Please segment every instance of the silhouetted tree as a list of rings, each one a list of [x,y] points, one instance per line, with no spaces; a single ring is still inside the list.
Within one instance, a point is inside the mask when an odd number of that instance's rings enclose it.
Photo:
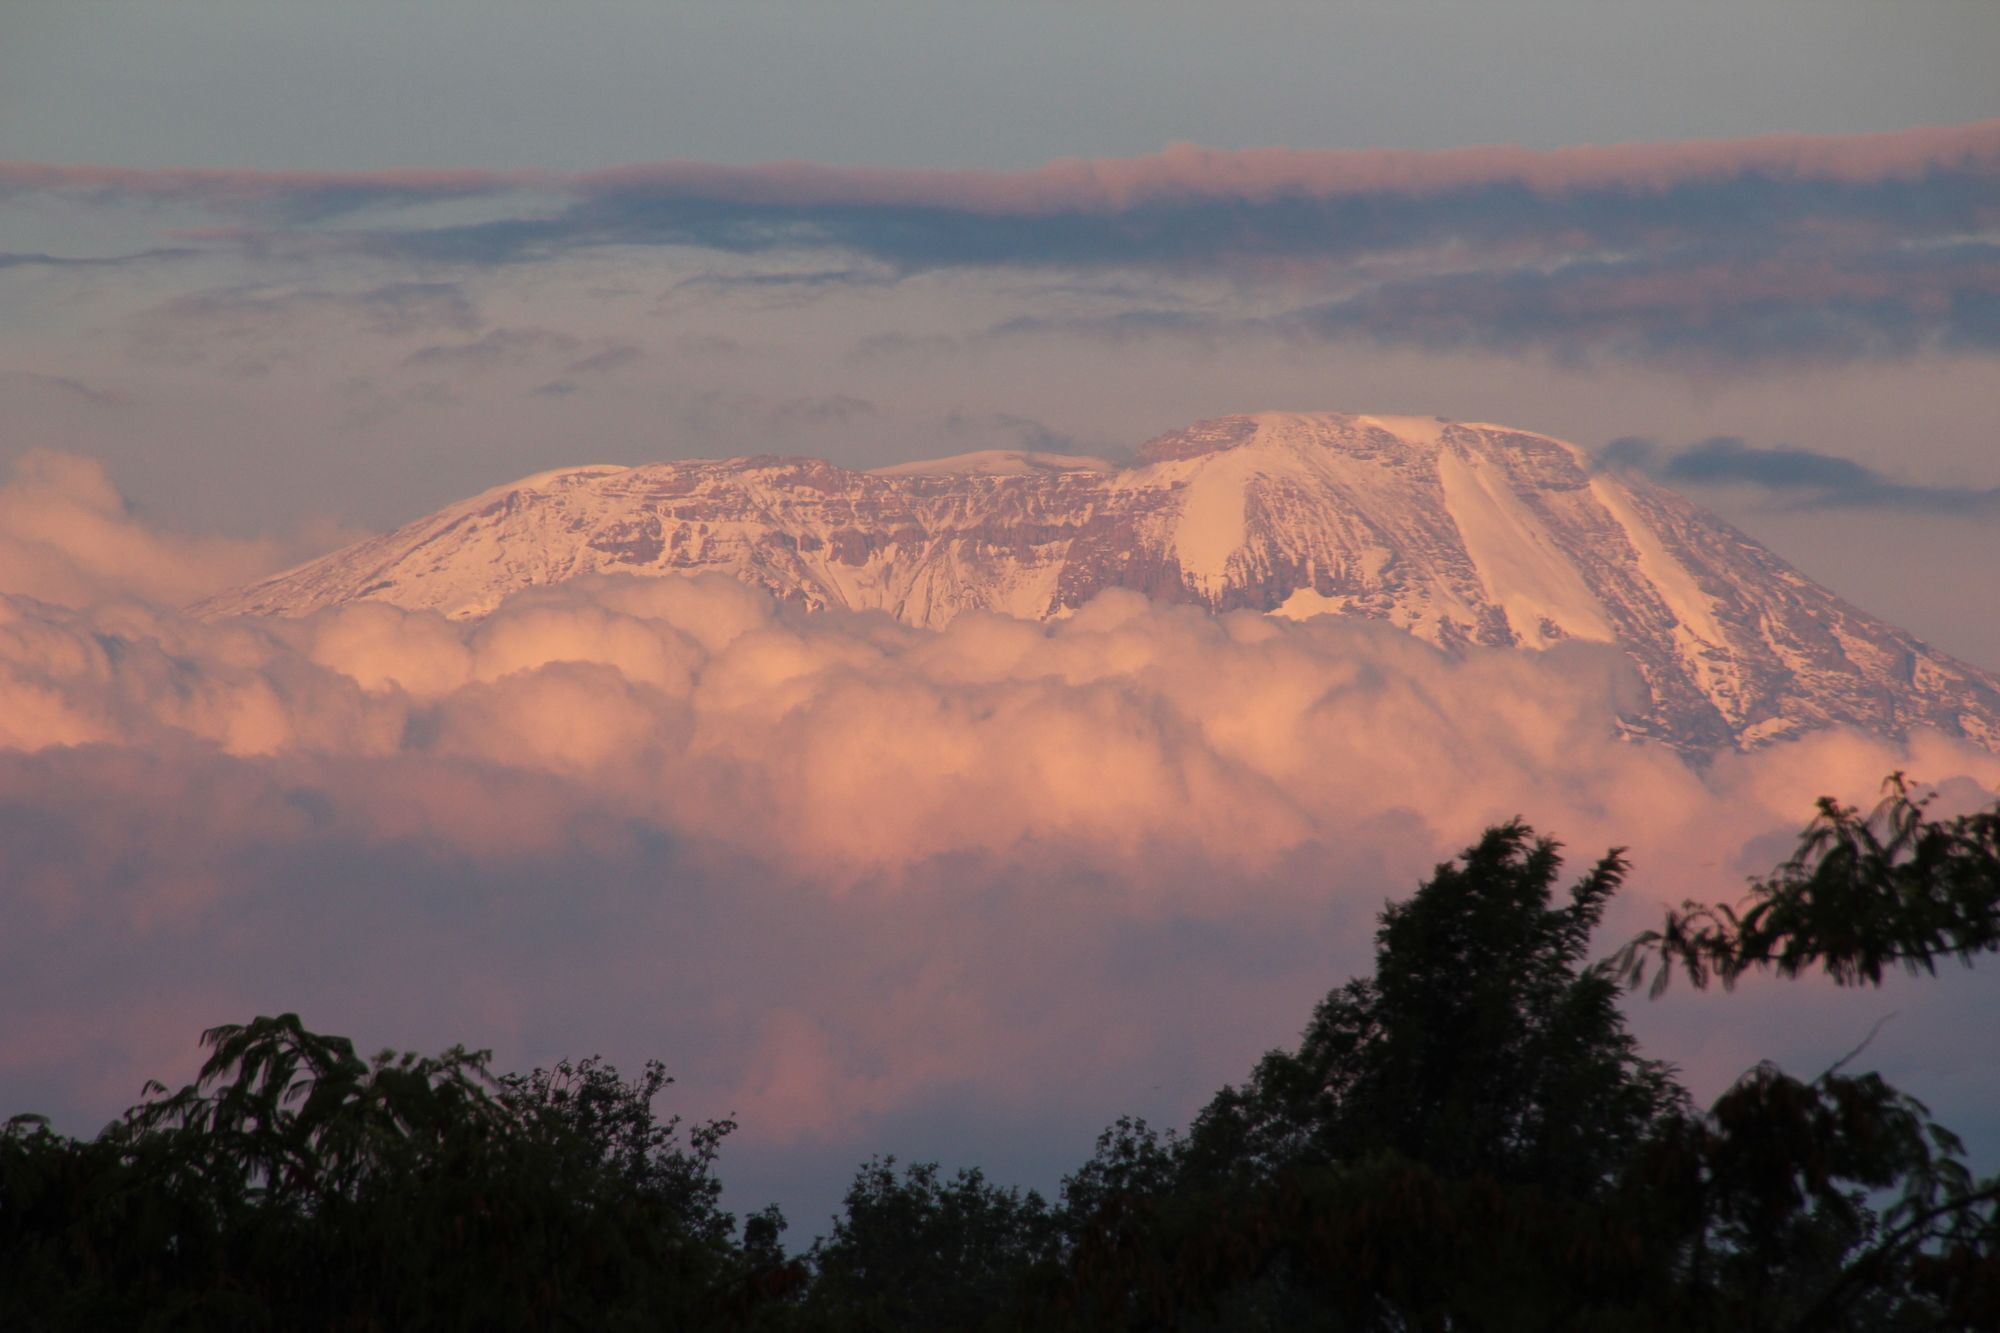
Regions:
[[[313,1033],[288,1014],[204,1033],[211,1052],[196,1082],[173,1093],[149,1084],[149,1099],[89,1143],[64,1139],[30,1118],[13,1121],[0,1141],[0,1325],[10,1328],[541,1329],[657,1328],[663,1321],[712,1325],[784,1274],[759,1273],[733,1242],[731,1219],[719,1210],[711,1166],[728,1121],[696,1127],[683,1144],[675,1121],[656,1121],[651,1102],[667,1081],[657,1065],[629,1084],[597,1059],[496,1081],[485,1054],[456,1047],[435,1058],[384,1055],[364,1062],[346,1039]]]
[[[2000,1177],[1978,1181],[1964,1168],[1960,1140],[1931,1121],[1927,1109],[1873,1075],[1847,1076],[1837,1067],[1807,1085],[1760,1064],[1682,1138],[1682,1191],[1699,1191],[1711,1204],[1710,1221],[1724,1224],[1726,1251],[1769,1269],[1768,1247],[1809,1203],[1823,1230],[1851,1235],[1851,1243],[1828,1260],[1826,1280],[1787,1327],[1849,1328],[1852,1309],[1872,1306],[1928,1309],[1941,1327],[2000,1328]],[[1889,968],[1934,975],[1939,960],[2000,950],[2000,806],[1942,821],[1926,817],[1932,795],[1914,796],[1903,773],[1885,781],[1882,799],[1870,814],[1824,797],[1792,856],[1733,905],[1689,902],[1625,946],[1615,961],[1635,988],[1653,966],[1652,995],[1662,995],[1677,968],[1698,988],[1717,978],[1728,988],[1750,971],[1768,969],[1791,978],[1818,968],[1840,985],[1879,985]],[[1843,1201],[1842,1185],[1898,1194],[1879,1219]]]
[[[972,1330],[1017,1327],[1024,1316],[1020,1294],[1029,1271],[1054,1259],[1056,1228],[1050,1210],[1039,1194],[991,1185],[976,1168],[943,1179],[935,1163],[914,1163],[898,1174],[893,1157],[865,1163],[850,1186],[831,1233],[814,1245],[809,1256],[815,1280],[805,1310],[809,1327],[841,1330]]]
[[[1614,852],[1555,901],[1558,847],[1517,822],[1498,827],[1382,916],[1374,974],[1336,989],[1319,1006],[1295,1050],[1268,1053],[1245,1085],[1220,1092],[1183,1139],[1163,1139],[1130,1122],[1107,1134],[1095,1159],[1068,1182],[1074,1284],[1058,1306],[1082,1326],[1259,1328],[1457,1326],[1475,1311],[1485,1327],[1509,1309],[1529,1328],[1576,1295],[1577,1284],[1552,1271],[1550,1257],[1599,1242],[1591,1209],[1612,1191],[1624,1162],[1663,1123],[1683,1112],[1683,1097],[1663,1065],[1641,1058],[1617,1007],[1619,987],[1610,969],[1588,962],[1589,938],[1626,868]]]
[[[1184,1154],[1190,1169],[1265,1173],[1392,1153],[1450,1176],[1483,1175],[1584,1196],[1599,1189],[1658,1118],[1676,1108],[1680,1095],[1663,1064],[1641,1058],[1618,1007],[1619,986],[1611,969],[1588,963],[1590,936],[1627,869],[1617,852],[1605,857],[1556,904],[1552,899],[1561,861],[1556,844],[1516,822],[1492,829],[1456,863],[1443,863],[1409,901],[1386,907],[1378,933],[1375,973],[1334,991],[1321,1003],[1296,1050],[1269,1053],[1243,1088],[1226,1090],[1197,1118]]]
[[[1618,956],[1624,973],[1635,987],[1656,958],[1652,994],[1664,992],[1677,965],[1699,989],[1713,976],[1729,987],[1747,971],[1769,968],[1788,978],[1818,966],[1839,984],[1878,984],[1891,966],[1934,974],[1938,960],[1951,956],[1969,964],[1975,954],[2000,949],[2000,806],[1942,822],[1924,817],[1932,796],[1913,798],[1903,773],[1886,781],[1883,799],[1869,815],[1825,797],[1793,856],[1768,877],[1755,882],[1738,905],[1689,903],[1668,914],[1662,928],[1635,937]]]
[[[1663,1065],[1640,1057],[1616,1007],[1619,973],[1649,941],[1600,964],[1587,963],[1589,938],[1625,869],[1614,851],[1555,905],[1556,847],[1518,823],[1498,827],[1381,918],[1375,973],[1330,993],[1294,1050],[1268,1054],[1244,1086],[1224,1090],[1178,1141],[1125,1122],[1106,1135],[1068,1202],[1069,1282],[1048,1299],[1051,1317],[1078,1327],[1264,1329],[1871,1329],[1992,1327],[2000,1302],[1995,1256],[1995,1183],[1971,1179],[1958,1141],[1880,1077],[1832,1070],[1809,1083],[1760,1064],[1705,1111],[1695,1111]],[[1915,965],[1981,938],[1995,866],[1991,815],[1917,828],[1900,806],[1889,838],[1859,839],[1853,813],[1827,804],[1766,896],[1798,910],[1748,916],[1750,933],[1706,938],[1701,958],[1762,961],[1786,921],[1811,927],[1810,944],[1777,957],[1837,961],[1860,976],[1887,957]],[[1886,879],[1905,910],[1869,918],[1888,940],[1843,932],[1802,885]]]

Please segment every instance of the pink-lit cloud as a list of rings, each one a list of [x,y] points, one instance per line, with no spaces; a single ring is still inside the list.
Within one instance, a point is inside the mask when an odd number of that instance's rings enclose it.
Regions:
[[[1185,1004],[1162,999],[1175,965],[1133,941],[1213,934],[1184,964],[1211,985],[1212,1032],[1256,1031],[1274,1003],[1335,981],[1326,958],[1257,957],[1274,932],[1300,932],[1359,961],[1371,911],[1487,823],[1521,813],[1586,849],[1633,843],[1647,902],[1720,891],[1776,855],[1819,793],[1863,799],[1895,767],[1990,790],[2000,759],[1927,736],[1901,746],[1836,732],[1694,769],[1675,755],[1611,738],[1620,669],[1608,652],[1478,653],[1456,661],[1380,626],[1210,615],[1114,594],[1055,627],[970,615],[943,632],[915,631],[876,616],[793,614],[729,580],[577,582],[517,597],[479,623],[362,604],[295,622],[205,624],[127,600],[89,611],[9,598],[0,632],[0,819],[6,826],[11,1011],[60,1019],[107,1050],[130,1044],[130,989],[51,981],[48,960],[68,948],[147,978],[177,1013],[194,1003],[305,1007],[391,1023],[396,1004],[430,1004],[482,1040],[537,1042],[656,1036],[764,1141],[852,1142],[872,1125],[956,1089],[1025,1109],[1050,1077],[1083,1062],[1112,1111],[1119,1079],[1172,1046]],[[1220,1078],[1251,1052],[1203,1048],[1200,1067]],[[483,981],[428,999],[433,967]],[[289,963],[248,966],[243,957],[273,949]]]
[[[673,290],[824,296],[893,286],[915,274],[958,269],[1137,276],[1153,289],[1093,326],[1114,333],[1217,331],[1171,303],[1173,283],[1210,277],[1295,299],[1287,330],[1400,345],[1754,367],[1772,361],[1850,362],[1934,351],[1987,355],[2000,345],[1991,232],[2000,222],[2000,121],[1881,134],[1583,146],[1544,150],[1499,146],[1429,151],[1175,148],[1145,157],[1056,161],[1026,172],[887,170],[793,162],[743,166],[669,161],[573,175],[486,172],[262,173],[0,164],[0,201],[55,196],[92,210],[161,203],[217,215],[228,224],[162,237],[240,261],[385,266],[405,278],[353,295],[229,288],[177,298],[182,321],[263,319],[272,303],[347,300],[366,319],[436,317],[454,289],[434,277],[636,249],[784,260],[783,270],[693,274]],[[505,352],[494,329],[463,345],[468,355]],[[552,373],[544,397],[574,392],[573,378]],[[1011,327],[1039,332],[1061,316],[1033,314]]]
[[[299,548],[275,542],[166,534],[135,519],[97,461],[48,449],[32,449],[14,458],[11,477],[0,485],[0,591],[75,605],[132,596],[179,604],[302,556],[319,544],[308,538]],[[332,538],[331,530],[315,536]]]
[[[645,163],[579,174],[437,170],[355,172],[147,169],[23,162],[0,163],[0,195],[43,193],[102,200],[128,196],[196,201],[225,212],[277,202],[350,198],[356,207],[403,201],[454,199],[523,189],[566,190],[608,195],[644,190],[733,202],[790,206],[885,205],[955,209],[984,213],[1117,212],[1161,200],[1212,198],[1257,201],[1292,195],[1319,197],[1382,192],[1425,194],[1512,182],[1543,193],[1602,188],[1662,191],[1687,182],[1750,174],[1777,179],[1851,184],[1915,180],[1936,171],[2000,172],[2000,120],[1974,124],[1844,136],[1772,135],[1746,139],[1572,146],[1545,151],[1502,145],[1433,150],[1212,149],[1181,143],[1155,154],[1119,159],[1061,159],[1027,171],[888,170],[789,162],[742,166],[692,162]]]
[[[143,1077],[186,1078],[200,1027],[284,1008],[373,1045],[494,1044],[506,1064],[599,1050],[629,1062],[658,1054],[681,1076],[679,1108],[743,1120],[735,1161],[832,1176],[870,1151],[1008,1151],[1048,1172],[1081,1156],[1097,1126],[1125,1110],[1176,1119],[1297,1027],[1322,991],[1367,965],[1374,913],[1489,823],[1518,814],[1566,839],[1579,860],[1629,844],[1639,873],[1603,947],[1682,896],[1722,897],[1784,855],[1819,794],[1866,801],[1887,771],[1906,769],[1971,805],[2000,784],[2000,758],[1927,734],[1902,744],[1836,731],[1702,764],[1612,736],[1626,670],[1608,649],[1443,654],[1381,625],[1209,614],[1110,594],[1054,626],[972,614],[935,633],[872,615],[800,614],[728,579],[583,580],[517,595],[484,620],[455,622],[365,602],[294,621],[199,622],[169,604],[249,555],[148,531],[87,464],[43,455],[0,495],[7,516],[72,512],[49,531],[70,572],[0,596],[0,1006],[0,1078],[15,1109],[51,1109],[82,1130],[129,1102]],[[1753,1052],[1822,1063],[1850,1048],[1886,1004],[1924,1026],[1924,994],[1840,1000],[1799,987],[1735,1007],[1677,997],[1640,1013],[1656,1046],[1710,1090]],[[1992,1101],[1991,1077],[1959,1074],[1941,1113]],[[725,1167],[752,1205],[785,1181]]]
[[[1749,174],[1853,184],[1884,180],[1914,180],[1933,170],[1960,170],[1988,174],[2000,169],[2000,120],[1978,124],[1852,136],[1777,135],[1738,140],[1576,146],[1547,150],[1490,146],[1435,150],[1314,150],[1290,148],[1218,150],[1180,143],[1157,154],[1121,159],[1064,159],[1024,172],[855,169],[793,163],[740,167],[687,163],[626,166],[578,177],[586,191],[665,190],[743,202],[802,206],[833,203],[958,208],[984,213],[1117,212],[1157,201],[1216,198],[1258,201],[1293,195],[1320,197],[1383,192],[1425,194],[1512,182],[1546,194],[1599,187],[1660,191],[1691,181]]]

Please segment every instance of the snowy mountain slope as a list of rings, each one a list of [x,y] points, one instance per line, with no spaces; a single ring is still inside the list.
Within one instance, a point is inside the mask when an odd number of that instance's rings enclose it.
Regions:
[[[1124,469],[1100,459],[1002,451],[859,472],[814,459],[746,458],[559,470],[493,489],[397,530],[193,608],[201,615],[296,615],[366,597],[456,617],[483,615],[513,590],[590,573],[726,572],[803,606],[884,610],[915,626],[938,626],[973,608],[1039,619],[1062,617],[1107,587],[1135,588],[1155,598],[1297,616],[1330,613],[1384,620],[1452,651],[1474,644],[1539,649],[1570,640],[1616,643],[1630,656],[1653,695],[1629,726],[1692,748],[1753,744],[1831,722],[1894,735],[1925,725],[2000,749],[2000,681],[1852,608],[1743,535],[1649,480],[1597,471],[1580,448],[1528,431],[1423,418],[1267,413],[1210,420],[1148,442]]]

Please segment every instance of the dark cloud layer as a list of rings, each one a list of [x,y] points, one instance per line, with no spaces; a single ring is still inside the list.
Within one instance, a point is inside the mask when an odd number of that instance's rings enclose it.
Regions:
[[[62,256],[41,252],[0,252],[0,270],[19,268],[102,268],[117,267],[192,257],[203,252],[190,247],[159,247],[129,254],[82,257]]]
[[[1629,436],[1609,442],[1598,454],[1604,466],[1635,468],[1675,483],[1716,486],[1738,485],[1762,488],[1782,498],[1787,507],[1806,509],[1870,509],[1953,515],[2000,514],[2000,487],[1951,487],[1900,482],[1854,460],[1796,446],[1756,447],[1733,435],[1709,438],[1680,450],[1663,450],[1654,441]]]
[[[1270,337],[1309,342],[1363,342],[1429,351],[1543,355],[1563,365],[1588,366],[1619,360],[1718,374],[1750,366],[1838,364],[1907,358],[1934,351],[1987,355],[2000,350],[2000,245],[1966,242],[1919,252],[1840,253],[1793,248],[1782,254],[1745,246],[1727,255],[1696,251],[1474,268],[1360,284],[1347,293],[1274,315],[1244,315],[1146,304],[1105,314],[1013,317],[987,330],[999,338],[1059,334],[1121,342],[1163,337],[1210,342],[1221,338]]]
[[[510,244],[563,243],[565,229],[586,243],[696,235],[724,248],[761,248],[771,243],[761,227],[789,218],[858,248],[967,258],[1017,252],[1014,221],[1045,221],[1035,253],[1085,255],[1103,248],[1170,255],[1233,245],[1227,234],[1247,224],[1253,238],[1283,238],[1295,223],[1344,222],[1334,243],[1380,241],[1392,231],[1479,204],[1476,217],[1453,224],[1504,234],[1551,201],[1571,200],[1633,232],[1707,218],[1784,222],[1842,209],[1896,223],[1939,208],[1992,208],[1991,180],[2000,168],[2000,121],[1969,126],[1847,137],[1775,136],[1751,140],[1576,147],[1545,152],[1495,146],[1427,152],[1275,149],[1223,152],[1180,146],[1146,158],[1061,161],[1027,172],[882,170],[787,163],[742,167],[683,162],[628,167],[579,175],[476,172],[283,173],[242,171],[156,171],[27,163],[0,164],[0,196],[50,194],[96,201],[168,200],[242,218],[327,219],[410,204],[534,194],[570,200],[552,212],[506,217],[484,228],[432,227],[437,238],[462,237],[486,254]],[[987,218],[992,229],[929,234],[930,223],[951,218]],[[1112,223],[1093,239],[1090,218]],[[1443,215],[1423,212],[1426,202],[1442,202]]]
[[[1075,268],[1251,266],[1290,261],[1338,263],[1454,245],[1547,252],[1734,245],[1756,235],[1772,248],[1835,223],[1882,238],[1929,234],[1939,224],[1988,223],[2000,214],[1993,176],[1941,170],[1914,182],[1805,183],[1748,175],[1686,181],[1656,191],[1619,184],[1542,193],[1519,181],[1482,182],[1427,195],[1395,190],[1335,195],[1151,200],[1112,212],[1074,210],[997,214],[933,205],[809,204],[719,201],[633,189],[589,197],[553,220],[424,232],[420,245],[431,256],[448,257],[461,238],[470,257],[492,261],[585,244],[684,244],[737,252],[818,248],[859,254],[906,272],[963,265]]]
[[[1303,309],[1276,321],[1281,329],[1320,338],[1361,337],[1436,350],[1540,350],[1573,364],[1611,358],[1721,368],[1746,360],[1821,363],[1904,357],[1934,348],[1987,353],[2000,349],[2000,245],[1965,243],[1921,253],[1759,247],[1725,255],[1686,250],[1671,255],[1578,260],[1547,268],[1460,272],[1379,285],[1351,298]]]
[[[870,170],[787,164],[743,168],[677,162],[572,176],[417,172],[351,176],[0,166],[0,194],[56,193],[105,203],[163,199],[228,215],[259,248],[362,254],[397,263],[482,267],[530,263],[606,247],[680,247],[775,260],[813,254],[835,262],[780,271],[695,275],[682,290],[767,290],[794,299],[948,268],[1140,275],[1154,289],[1209,275],[1295,296],[1293,312],[1272,324],[1289,335],[1496,352],[1531,351],[1578,362],[1607,357],[1703,367],[1897,358],[1929,350],[1989,355],[2000,341],[2000,167],[2000,122],[1884,135],[1592,147],[1540,152],[1495,147],[1428,153],[1174,150],[1148,158],[1059,162],[1023,173]],[[1161,299],[1101,318],[1093,331],[1119,336],[1205,331],[1204,320]],[[477,220],[426,220],[414,204],[473,200],[487,214]]]

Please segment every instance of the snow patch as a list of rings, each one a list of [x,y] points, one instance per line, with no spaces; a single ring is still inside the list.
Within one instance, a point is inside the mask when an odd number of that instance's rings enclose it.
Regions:
[[[1653,526],[1638,512],[1623,484],[1600,475],[1592,478],[1590,485],[1593,495],[1625,533],[1636,555],[1640,577],[1650,584],[1676,622],[1671,631],[1675,651],[1698,687],[1731,724],[1740,722],[1745,695],[1742,673],[1729,650],[1730,640],[1715,613],[1712,600],[1704,593],[1684,562],[1674,558]]]
[[[1292,592],[1282,604],[1272,610],[1270,614],[1293,620],[1305,620],[1318,615],[1341,615],[1346,613],[1350,599],[1344,595],[1329,596],[1321,594],[1309,587],[1301,587]]]
[[[1709,646],[1726,645],[1728,636],[1715,616],[1712,603],[1683,564],[1672,557],[1653,528],[1638,514],[1622,487],[1598,475],[1590,483],[1594,496],[1625,532],[1636,554],[1641,573],[1652,584],[1669,610],[1694,637]]]
[[[1550,539],[1539,520],[1519,499],[1498,467],[1481,458],[1446,447],[1437,456],[1446,505],[1491,602],[1503,607],[1514,632],[1527,647],[1545,648],[1562,636],[1609,642],[1616,639],[1598,601]],[[1564,633],[1560,636],[1545,635],[1540,626],[1544,617]]]
[[[728,574],[801,606],[881,610],[911,625],[941,627],[970,609],[1054,620],[1112,587],[1157,593],[1162,572],[1210,606],[1271,605],[1289,619],[1331,614],[1377,620],[1446,646],[1487,639],[1503,616],[1515,643],[1540,649],[1569,638],[1620,643],[1653,690],[1654,708],[1631,721],[1639,734],[1748,745],[1839,721],[1894,735],[1925,725],[1994,745],[2000,734],[2000,679],[1942,657],[1854,610],[1663,489],[1592,475],[1581,451],[1545,435],[1415,417],[1266,413],[1209,420],[1149,444],[1128,467],[1077,456],[1002,449],[860,473],[827,462],[757,458],[557,469],[521,479],[193,609],[199,616],[298,615],[365,599],[467,620],[489,613],[512,591],[590,575]]]
[[[1243,546],[1246,535],[1247,488],[1250,481],[1261,469],[1257,455],[1243,450],[1204,457],[1186,484],[1174,537],[1176,555],[1184,575],[1202,592],[1213,595],[1226,587],[1229,559]]]

